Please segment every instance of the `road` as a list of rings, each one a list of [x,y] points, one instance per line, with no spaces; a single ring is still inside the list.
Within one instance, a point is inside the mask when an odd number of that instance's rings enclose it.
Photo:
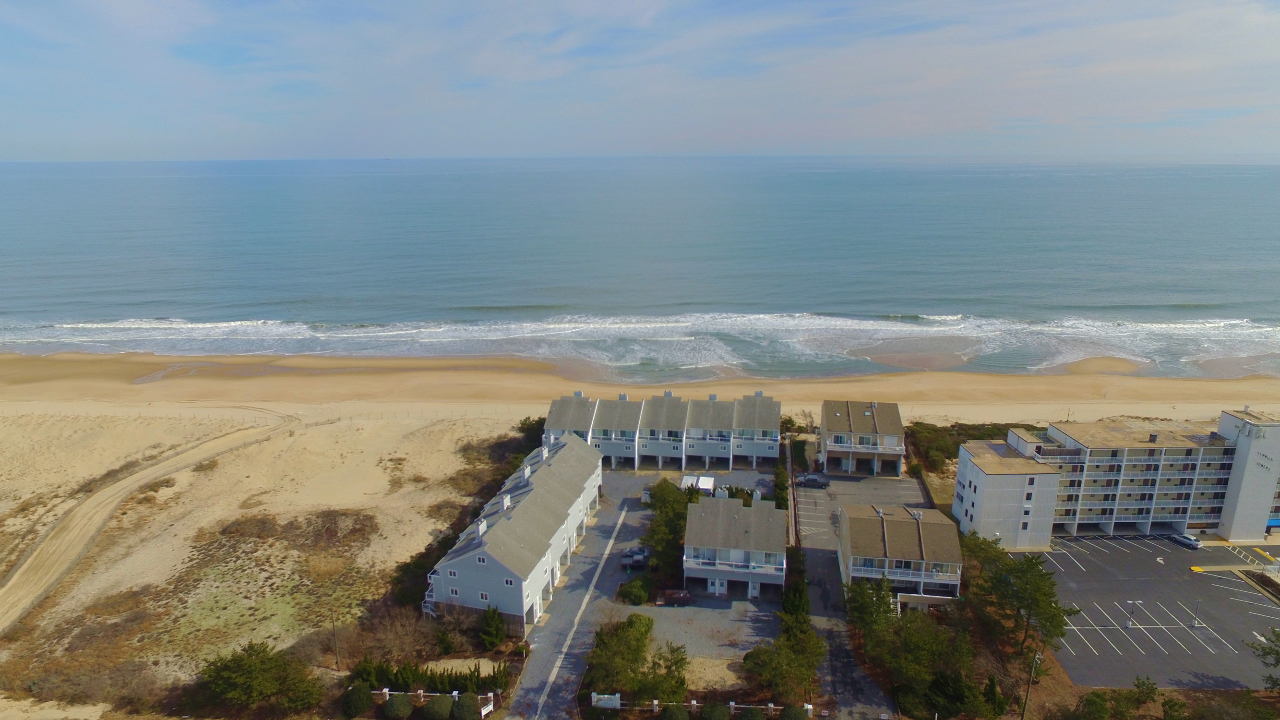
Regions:
[[[223,454],[260,441],[297,426],[297,418],[271,413],[281,420],[272,426],[246,428],[194,444],[135,473],[95,492],[61,518],[24,556],[0,585],[0,634],[6,631],[55,588],[92,546],[120,504],[130,495],[144,485]]]

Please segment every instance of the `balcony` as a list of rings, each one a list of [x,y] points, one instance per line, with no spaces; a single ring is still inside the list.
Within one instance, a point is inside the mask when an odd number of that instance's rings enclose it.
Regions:
[[[1156,479],[1162,474],[1158,471],[1147,471],[1127,471],[1123,473],[1124,479]]]
[[[893,446],[850,444],[839,444],[832,442],[826,442],[826,450],[839,451],[866,452],[888,454],[905,454],[905,446],[901,445]]]
[[[1273,512],[1269,514],[1269,520],[1280,520],[1280,512]]]
[[[1188,514],[1154,514],[1149,517],[1155,522],[1169,522],[1185,520],[1188,518]]]
[[[1060,501],[1055,504],[1055,509],[1066,509],[1075,508],[1079,507],[1079,501]]]
[[[1228,469],[1229,470],[1201,470],[1196,473],[1196,477],[1201,478],[1229,478],[1232,471]]]
[[[1095,508],[1116,507],[1116,501],[1083,501],[1078,504],[1078,507],[1085,508]]]
[[[1189,499],[1181,499],[1177,500],[1173,499],[1159,499],[1155,501],[1155,506],[1159,507],[1182,506],[1186,506],[1191,504],[1192,500],[1188,498]]]
[[[1126,500],[1116,502],[1116,507],[1124,508],[1133,507],[1137,507],[1144,508],[1152,506],[1152,500]]]
[[[859,566],[850,567],[850,574],[854,577],[876,578],[885,577],[892,579],[921,580],[928,582],[960,582],[960,573],[949,573],[895,569],[868,568]]]
[[[1187,516],[1187,520],[1191,522],[1220,521],[1221,517],[1221,514],[1191,514]]]
[[[1086,471],[1083,476],[1087,479],[1119,479],[1123,473],[1118,471]]]
[[[698,568],[716,569],[762,573],[773,575],[782,575],[785,570],[784,566],[760,564],[745,562],[737,562],[691,559],[685,559],[684,564],[685,569]]]

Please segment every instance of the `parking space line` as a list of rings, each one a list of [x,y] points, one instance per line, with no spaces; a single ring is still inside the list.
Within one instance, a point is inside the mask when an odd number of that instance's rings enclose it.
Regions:
[[[1066,555],[1070,559],[1083,571],[1088,572],[1069,552],[1063,551],[1059,551]]]
[[[1145,627],[1139,624],[1140,625],[1135,626],[1142,630],[1144,634],[1146,634],[1151,641],[1166,654],[1169,654],[1167,650],[1149,633]],[[1113,603],[1124,613],[1124,608],[1117,602]]]
[[[1109,554],[1109,551],[1102,547],[1080,537],[1079,542],[1087,544],[1103,552],[1104,553]]]
[[[1142,537],[1138,539],[1145,543],[1150,545],[1157,550],[1163,549],[1163,547],[1150,540],[1145,537]]]
[[[1153,622],[1157,624],[1160,628],[1165,630],[1165,632],[1187,652],[1191,655],[1191,651],[1174,636],[1172,632],[1166,627],[1159,624],[1159,620],[1155,618],[1145,606],[1145,604],[1138,605],[1146,615],[1147,614]]]
[[[1109,540],[1101,538],[1100,537],[1098,541],[1107,543],[1108,545],[1112,545],[1125,552],[1132,552],[1117,543],[1113,540]]]
[[[1238,655],[1239,651],[1229,644],[1206,623],[1201,622],[1201,625],[1207,629],[1225,645],[1230,649]],[[1178,600],[1178,604],[1190,613],[1192,611],[1189,609]]]
[[[1115,622],[1097,602],[1094,602],[1095,607],[1107,618],[1108,622],[1120,629],[1127,639],[1129,639],[1140,652],[1145,655],[1145,651],[1127,634],[1127,632],[1117,624]]]
[[[1240,589],[1229,586],[1220,585],[1216,583],[1211,583],[1213,586],[1229,590],[1235,592],[1244,592],[1248,594],[1252,594],[1257,595],[1263,597],[1267,597],[1261,593],[1249,590]]]
[[[1280,617],[1272,616],[1254,612],[1249,610],[1248,613],[1257,616],[1275,620],[1280,620]]]
[[[1103,638],[1118,654],[1123,655],[1122,651],[1110,640],[1102,630],[1103,629],[1095,624],[1087,615],[1079,605],[1075,605],[1080,611],[1080,615],[1092,625],[1094,629],[1098,631]]]
[[[1249,584],[1238,578],[1227,576],[1229,575],[1218,575],[1213,573],[1216,571],[1208,571],[1203,574],[1216,579],[1237,582],[1243,584]]]
[[[1178,623],[1188,630],[1190,635],[1198,641],[1213,654],[1217,653],[1206,643],[1193,632],[1191,628],[1186,628],[1176,616],[1158,601],[1157,604],[1173,619],[1175,623]]]
[[[1045,553],[1040,553],[1041,557],[1048,559],[1051,562],[1060,570],[1065,572],[1065,569],[1056,562],[1052,557],[1050,553]]]
[[[1079,547],[1077,547],[1077,543],[1073,540],[1067,540],[1067,545],[1072,546],[1071,549],[1085,554],[1089,554],[1089,551]],[[1067,552],[1067,549],[1060,549],[1061,552]]]
[[[1133,545],[1139,549],[1149,553],[1153,550],[1148,549],[1131,538],[1119,538]]]
[[[1059,638],[1058,640],[1064,647],[1070,651],[1073,656],[1077,655],[1073,649],[1065,642],[1065,637],[1063,638]]]
[[[1090,642],[1086,638],[1081,631],[1081,628],[1076,626],[1073,624],[1069,624],[1068,629],[1075,630],[1080,637],[1089,648],[1091,650],[1096,654],[1094,655],[1100,655]]]
[[[1274,608],[1276,607],[1274,603],[1259,603],[1248,600],[1237,598],[1230,598],[1230,600],[1246,603],[1269,608]]]

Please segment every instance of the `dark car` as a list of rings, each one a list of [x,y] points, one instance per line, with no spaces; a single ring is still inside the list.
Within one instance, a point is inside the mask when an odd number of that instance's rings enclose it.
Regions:
[[[830,481],[823,478],[815,474],[808,474],[801,477],[797,483],[797,486],[820,489],[827,489],[830,485]]]
[[[687,590],[665,590],[657,600],[656,604],[676,607],[692,605],[692,596]]]

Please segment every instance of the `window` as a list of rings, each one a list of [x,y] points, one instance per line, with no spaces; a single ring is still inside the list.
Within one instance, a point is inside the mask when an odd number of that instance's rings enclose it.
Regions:
[[[459,596],[459,592],[458,588],[454,587],[452,587],[448,590],[450,590],[450,595],[453,596]]]
[[[623,448],[627,451],[631,451],[633,448],[633,446],[631,445],[627,445]]]
[[[1035,478],[1033,477],[1029,477],[1027,485],[1030,486],[1034,486]]]
[[[593,443],[593,447],[597,449],[600,449],[601,445],[600,443]]]
[[[1022,522],[1021,527],[1022,530],[1027,530],[1028,528],[1028,523],[1026,522]]]
[[[514,580],[508,578],[504,580],[506,586],[514,586]]]
[[[872,446],[876,445],[875,438],[874,436],[865,435],[859,436],[858,441],[858,445]]]
[[[480,556],[478,557],[477,558],[477,563],[480,564],[486,564],[487,560],[484,556]]]
[[[770,445],[768,446],[767,447],[767,451],[774,451],[776,446]]]
[[[448,576],[451,577],[457,577],[457,571],[455,570],[449,570],[448,572]]]
[[[1023,515],[1025,516],[1029,516],[1030,514],[1030,509],[1024,509]]]
[[[722,445],[718,447],[720,451],[726,451],[728,450],[728,446],[726,445]]]
[[[1026,502],[1027,501],[1031,501],[1033,497],[1033,493],[1027,493],[1025,497]]]
[[[479,599],[482,601],[488,601],[489,597],[488,593],[484,592],[479,592]]]
[[[848,440],[847,436],[838,434],[833,436],[831,442],[837,445],[843,445],[848,444]]]
[[[642,443],[641,446],[642,449],[646,449],[648,448],[648,444],[646,443]]]

